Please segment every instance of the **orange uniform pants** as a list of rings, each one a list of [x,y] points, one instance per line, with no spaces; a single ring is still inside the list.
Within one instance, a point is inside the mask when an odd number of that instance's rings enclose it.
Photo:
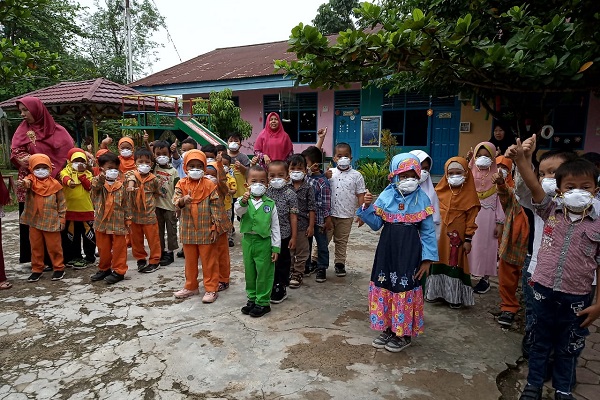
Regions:
[[[42,273],[44,268],[44,260],[45,248],[49,255],[54,271],[60,271],[64,270],[64,261],[62,247],[62,241],[61,232],[55,232],[43,231],[30,226],[29,231],[29,236],[31,247],[31,264],[33,273]]]
[[[140,224],[132,223],[130,227],[130,235],[132,247],[132,254],[136,260],[145,260],[148,256],[144,244],[144,236],[147,239],[150,251],[150,257],[148,261],[149,264],[159,264],[161,256],[161,249],[159,235],[158,223],[152,224]]]
[[[199,286],[198,278],[199,266],[199,259],[202,264],[203,281],[206,292],[217,292],[219,280],[219,255],[216,244],[184,244],[183,248],[185,255],[185,274],[186,282],[184,288],[190,290],[197,290]]]
[[[127,245],[125,235],[108,234],[103,232],[96,231],[96,241],[99,253],[99,270],[106,271],[110,269],[121,275],[125,275],[128,269],[127,262]]]
[[[216,248],[216,254],[218,255],[219,271],[219,282],[229,283],[230,279],[230,271],[231,267],[230,262],[230,258],[228,242],[228,233],[224,233],[218,236],[216,243],[214,245]]]
[[[501,299],[501,310],[515,313],[519,310],[520,306],[519,302],[516,296],[516,293],[520,279],[522,266],[511,264],[500,258],[498,271],[499,287],[499,292]]]

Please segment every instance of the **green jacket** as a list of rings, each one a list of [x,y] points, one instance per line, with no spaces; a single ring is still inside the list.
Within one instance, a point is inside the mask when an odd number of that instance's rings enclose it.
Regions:
[[[268,197],[264,196],[262,198],[263,204],[257,209],[255,208],[253,202],[249,201],[247,205],[247,211],[241,218],[240,227],[240,232],[244,234],[252,232],[263,238],[271,238],[271,231],[272,211],[275,207],[275,201]],[[280,248],[273,246],[272,252],[276,253],[280,253]],[[246,207],[241,201],[239,205]]]

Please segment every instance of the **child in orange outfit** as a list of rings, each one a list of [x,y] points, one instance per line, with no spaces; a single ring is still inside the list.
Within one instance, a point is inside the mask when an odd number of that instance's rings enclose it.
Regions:
[[[205,303],[212,303],[217,299],[219,282],[219,254],[215,243],[220,235],[226,232],[227,225],[223,229],[223,209],[220,202],[216,185],[205,177],[207,162],[205,154],[198,150],[190,150],[185,154],[183,167],[187,176],[179,181],[176,186],[173,201],[177,208],[181,210],[180,225],[180,240],[183,244],[185,255],[185,274],[186,282],[183,289],[173,294],[177,298],[182,299],[198,294],[198,258],[202,261],[203,281],[206,292],[202,300]]]
[[[93,178],[91,194],[96,213],[94,224],[96,236],[96,240],[100,258],[98,266],[99,271],[90,277],[93,282],[103,280],[108,284],[113,284],[123,280],[127,269],[127,246],[125,236],[128,232],[128,228],[131,223],[131,212],[129,200],[124,183],[124,179],[118,168],[120,163],[119,159],[115,154],[108,152],[98,157],[98,163],[102,171],[99,175]]]
[[[51,280],[61,280],[64,276],[64,262],[61,241],[61,232],[65,226],[66,208],[66,203],[60,182],[51,177],[52,164],[50,158],[43,154],[32,154],[29,159],[29,169],[31,173],[17,183],[27,189],[25,207],[21,217],[21,224],[30,226],[29,235],[31,246],[32,273],[27,282],[37,282],[42,275],[44,267],[44,253],[46,249],[53,264],[54,271]]]
[[[119,170],[124,174],[128,172],[136,169],[136,163],[134,157],[134,150],[135,146],[133,140],[128,137],[124,137],[119,140],[118,144],[120,165],[119,166]]]
[[[159,178],[150,172],[152,165],[152,154],[149,150],[142,148],[135,151],[136,170],[127,172],[127,191],[131,193],[132,223],[130,229],[133,256],[137,259],[137,268],[140,273],[151,273],[158,269],[161,256],[161,250],[158,224],[155,210],[156,206],[156,197],[161,196],[161,184]],[[150,258],[146,260],[148,255],[144,247],[144,236],[147,239],[150,251]]]

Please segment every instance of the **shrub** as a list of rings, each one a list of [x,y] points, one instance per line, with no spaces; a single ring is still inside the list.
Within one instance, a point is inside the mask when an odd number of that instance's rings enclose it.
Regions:
[[[365,184],[371,193],[375,194],[379,194],[389,183],[387,176],[389,172],[387,167],[385,167],[380,163],[374,163],[365,163],[360,166],[359,171],[362,174],[365,181]]]

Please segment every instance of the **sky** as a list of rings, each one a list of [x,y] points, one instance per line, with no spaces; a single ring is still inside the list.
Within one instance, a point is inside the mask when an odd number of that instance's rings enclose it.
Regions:
[[[218,48],[287,40],[293,27],[302,22],[309,25],[315,16],[319,6],[328,0],[252,0],[154,0],[159,11],[165,18],[165,22],[182,61],[185,61]],[[180,63],[179,59],[172,43],[167,40],[167,30],[163,29],[153,35],[154,40],[165,45],[158,51],[160,60],[148,69],[148,74],[160,71]],[[93,0],[78,0],[81,5],[94,9]],[[143,78],[136,75],[136,79]]]

